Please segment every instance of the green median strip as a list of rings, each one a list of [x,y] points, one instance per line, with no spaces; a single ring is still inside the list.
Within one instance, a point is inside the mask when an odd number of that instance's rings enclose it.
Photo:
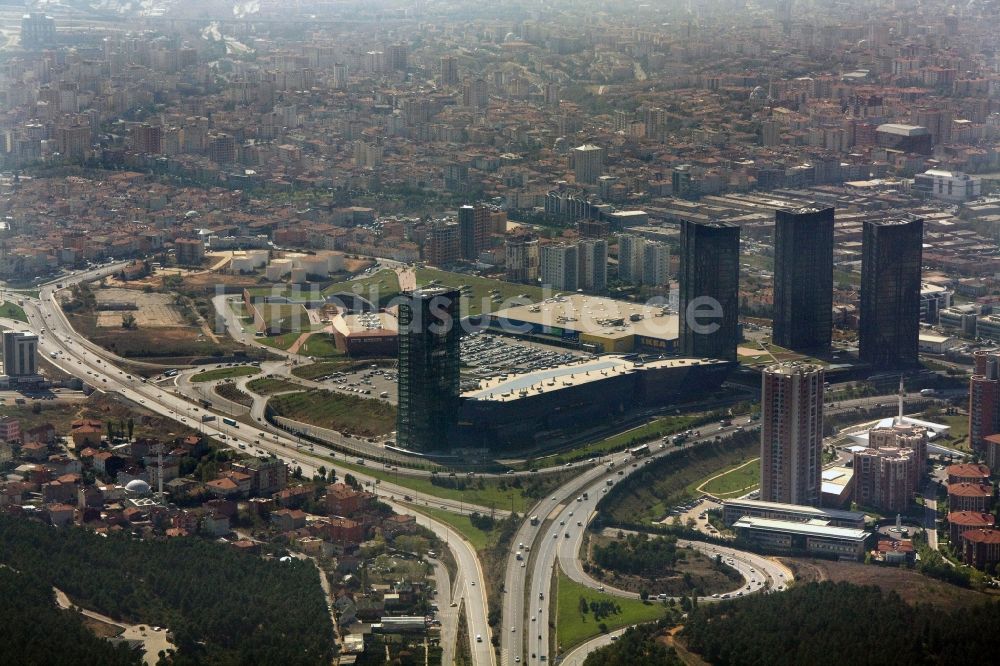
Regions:
[[[219,368],[198,373],[191,376],[191,381],[196,383],[201,382],[206,382],[225,379],[255,375],[261,372],[259,368],[251,366],[237,366],[231,367]]]
[[[498,510],[510,510],[513,502],[514,511],[521,514],[529,507],[535,504],[536,500],[524,494],[522,489],[514,488],[500,480],[476,478],[471,479],[461,476],[452,477],[441,475],[443,483],[465,484],[464,488],[442,486],[431,482],[430,478],[409,476],[384,469],[381,465],[359,465],[355,463],[344,462],[342,458],[337,458],[334,464],[417,492],[459,502],[463,502],[488,508],[492,507]]]

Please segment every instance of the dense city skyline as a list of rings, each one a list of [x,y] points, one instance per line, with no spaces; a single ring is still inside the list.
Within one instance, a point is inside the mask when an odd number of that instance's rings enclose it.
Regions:
[[[880,661],[967,661],[998,650],[1000,402],[1000,2],[924,0],[669,0],[662,2],[399,0],[101,0],[0,4],[0,657],[0,663],[508,666],[713,663],[794,665]]]

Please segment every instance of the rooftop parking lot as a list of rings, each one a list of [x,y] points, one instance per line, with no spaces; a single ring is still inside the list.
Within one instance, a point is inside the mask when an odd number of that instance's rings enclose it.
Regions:
[[[592,356],[587,353],[510,340],[499,336],[482,333],[474,333],[463,338],[461,342],[461,359],[468,376],[482,379],[517,372],[524,372],[551,368]]]

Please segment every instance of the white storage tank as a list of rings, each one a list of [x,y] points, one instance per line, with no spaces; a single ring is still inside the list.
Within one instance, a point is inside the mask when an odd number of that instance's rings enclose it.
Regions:
[[[317,256],[307,256],[297,260],[298,267],[304,270],[307,274],[312,275],[326,276],[329,271],[327,267],[328,263],[325,257]]]
[[[241,253],[234,253],[230,265],[230,269],[232,273],[251,272],[255,271],[255,267],[253,259]]]
[[[269,258],[269,251],[264,249],[257,249],[253,250],[248,250],[246,253],[247,258],[253,263],[253,268],[256,269],[264,267],[267,263]]]
[[[344,257],[343,253],[332,251],[327,251],[317,256],[323,256],[326,260],[327,270],[329,273],[333,273],[343,271],[345,266]]]
[[[292,263],[287,260],[275,260],[268,265],[265,272],[265,275],[268,280],[273,282],[279,280],[290,272],[292,268]]]

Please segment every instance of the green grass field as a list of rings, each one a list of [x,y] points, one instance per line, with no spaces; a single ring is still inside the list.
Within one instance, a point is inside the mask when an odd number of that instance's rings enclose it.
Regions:
[[[678,452],[669,458],[669,468],[654,467],[654,471],[642,471],[638,473],[644,483],[629,483],[627,491],[617,494],[605,509],[612,519],[628,522],[643,522],[662,519],[671,507],[684,500],[698,496],[697,487],[701,482],[720,471],[745,462],[759,455],[759,438],[747,435],[745,442],[738,444],[728,441],[706,443],[694,448]]]
[[[838,270],[833,270],[833,280],[835,285],[844,284],[855,286],[860,285],[861,278],[860,273]]]
[[[532,302],[543,301],[544,293],[540,287],[513,283],[487,278],[433,269],[422,268],[416,270],[416,281],[419,286],[426,286],[433,282],[439,285],[451,287],[467,287],[463,291],[466,296],[462,300],[462,316],[487,313],[510,306],[504,301],[524,295]],[[499,302],[495,301],[495,297],[491,290],[498,290]]]
[[[0,308],[0,317],[25,322],[29,321],[23,308],[15,303],[14,302],[6,301]]]
[[[412,504],[415,509],[428,515],[432,518],[450,526],[465,537],[477,551],[484,549],[493,544],[496,540],[495,531],[484,531],[473,525],[469,517],[438,508],[429,507]]]
[[[969,423],[967,415],[949,415],[937,414],[932,416],[927,417],[927,420],[945,424],[950,426],[948,438],[939,443],[966,451],[970,450],[968,438]]]
[[[741,254],[740,259],[741,265],[746,264],[754,268],[761,269],[769,271],[773,271],[774,267],[774,261],[772,257],[762,255],[750,254]]]
[[[557,642],[563,653],[601,633],[600,624],[604,623],[609,632],[625,626],[657,620],[667,615],[667,609],[659,602],[645,603],[637,599],[625,599],[598,592],[571,580],[560,571],[558,575],[557,618]],[[600,602],[612,602],[620,608],[620,612],[596,620],[590,610],[585,614],[580,613],[580,597],[585,599],[588,605],[593,601]]]
[[[331,358],[343,356],[342,352],[337,349],[332,336],[326,333],[315,333],[308,338],[299,349],[298,353],[304,355],[316,358]]]
[[[295,390],[300,390],[304,387],[297,383],[276,377],[267,376],[252,380],[247,385],[248,389],[259,395],[270,395],[276,393]]]
[[[279,415],[305,423],[342,432],[367,436],[384,435],[396,428],[396,407],[383,401],[363,398],[325,390],[310,390],[277,396],[271,399],[269,404]]]
[[[366,277],[331,284],[321,292],[324,296],[336,293],[350,292],[359,295],[377,305],[383,305],[400,293],[400,287],[397,275],[394,270],[384,269]]]
[[[236,366],[234,367],[226,367],[209,370],[195,374],[191,378],[191,382],[205,382],[231,378],[250,376],[258,374],[261,372],[259,368],[251,366]]]
[[[278,331],[282,333],[295,331],[299,332],[308,331],[310,327],[310,320],[304,307],[300,305],[284,304],[260,304],[255,306],[258,312],[266,324],[266,332]]]
[[[301,332],[290,332],[281,335],[256,338],[257,342],[277,349],[286,350],[300,337]]]
[[[706,483],[702,481],[705,485],[701,486],[703,491],[719,497],[726,498],[732,496],[739,496],[754,489],[759,485],[760,473],[760,460],[757,459],[742,466],[738,466],[731,469],[725,474]]]

